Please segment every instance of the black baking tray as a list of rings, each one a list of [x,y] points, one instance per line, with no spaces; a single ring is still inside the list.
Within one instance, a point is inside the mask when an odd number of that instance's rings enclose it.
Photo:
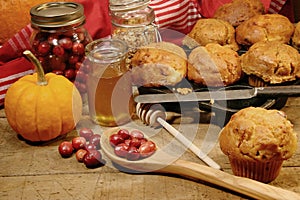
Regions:
[[[214,101],[204,101],[198,102],[199,109],[206,112],[214,112],[214,118],[211,119],[211,123],[213,123],[222,127],[227,123],[232,115],[237,112],[241,109],[252,106],[255,107],[262,107],[268,109],[276,109],[280,110],[286,104],[288,97],[284,96],[285,97],[269,98],[260,97],[256,97],[249,99],[230,100]],[[209,91],[225,89],[226,90],[247,88],[251,87],[248,83],[248,75],[243,74],[241,79],[236,83],[234,85],[222,87],[205,87],[185,79],[177,84],[173,86],[151,87],[144,87],[142,86],[138,87],[139,94],[158,94],[178,92],[176,90],[179,88],[188,88],[195,92],[200,91]],[[180,113],[182,105],[185,105],[189,103],[173,103],[162,103],[167,112],[168,111],[176,112]],[[285,85],[300,85],[300,80],[290,82],[280,84],[280,86]],[[184,49],[188,55],[192,51],[185,46]],[[247,51],[242,49],[237,52],[241,55]]]

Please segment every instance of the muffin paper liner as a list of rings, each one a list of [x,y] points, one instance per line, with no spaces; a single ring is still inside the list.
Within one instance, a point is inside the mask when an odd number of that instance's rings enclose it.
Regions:
[[[252,161],[235,159],[229,158],[233,174],[237,176],[245,177],[256,180],[261,182],[268,183],[276,179],[276,178],[279,174],[282,166],[283,160],[277,161],[266,162]]]

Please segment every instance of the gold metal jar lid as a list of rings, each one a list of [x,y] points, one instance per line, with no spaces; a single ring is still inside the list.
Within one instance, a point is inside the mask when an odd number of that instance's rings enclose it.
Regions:
[[[72,25],[77,24],[81,24],[85,22],[84,9],[82,5],[78,3],[70,2],[49,2],[51,3],[46,3],[37,5],[31,8],[30,12],[31,18],[31,22],[32,26],[39,27],[59,27]]]
[[[125,11],[134,10],[143,7],[148,6],[150,0],[109,0],[109,5],[110,11],[116,12]]]

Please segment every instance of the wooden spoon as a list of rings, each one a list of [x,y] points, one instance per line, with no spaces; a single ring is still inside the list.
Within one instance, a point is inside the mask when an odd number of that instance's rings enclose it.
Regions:
[[[139,172],[153,172],[174,174],[204,181],[220,186],[256,199],[262,199],[269,200],[274,199],[299,200],[300,196],[299,194],[280,188],[259,182],[251,179],[235,176],[219,170],[206,166],[192,162],[179,159],[169,155],[162,148],[158,148],[154,154],[147,158],[135,161],[130,161],[124,158],[121,158],[115,155],[113,147],[109,144],[109,136],[117,132],[120,128],[116,127],[116,128],[109,129],[104,132],[101,137],[101,147],[106,156],[113,162],[125,168]],[[133,128],[127,127],[123,127],[130,131]]]

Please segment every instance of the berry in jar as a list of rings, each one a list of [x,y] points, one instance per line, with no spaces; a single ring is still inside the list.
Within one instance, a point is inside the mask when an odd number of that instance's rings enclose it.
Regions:
[[[40,4],[31,8],[30,12],[31,16],[31,25],[33,29],[33,33],[31,36],[31,41],[32,51],[41,63],[46,73],[51,72],[63,75],[71,81],[74,81],[78,70],[79,70],[85,58],[85,46],[92,41],[91,37],[84,27],[85,19],[83,7],[80,3],[70,2],[52,2],[48,3]],[[85,79],[79,79],[80,83],[76,85],[85,84]],[[86,92],[82,88],[80,92]],[[86,69],[81,71],[86,73]],[[52,13],[55,9],[55,14]]]

